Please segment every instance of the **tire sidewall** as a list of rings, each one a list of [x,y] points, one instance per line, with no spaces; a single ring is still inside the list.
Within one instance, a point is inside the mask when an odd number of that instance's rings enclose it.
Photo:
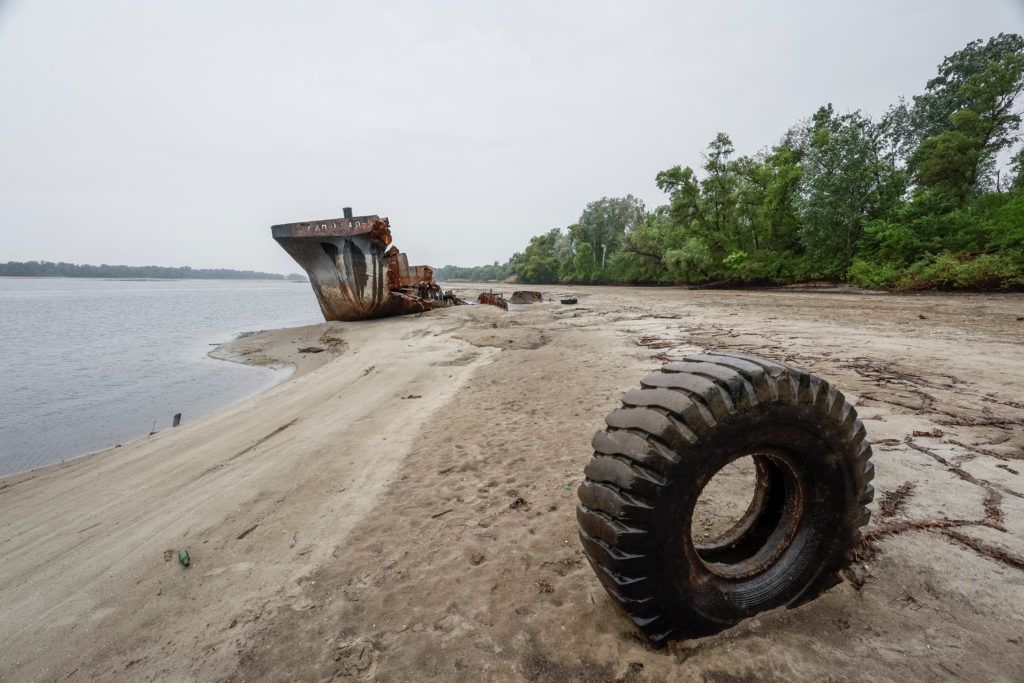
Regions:
[[[714,429],[682,452],[658,507],[663,510],[653,541],[659,550],[654,566],[663,600],[679,614],[692,616],[691,623],[733,624],[757,612],[793,603],[841,561],[847,550],[851,524],[859,510],[854,446],[843,438],[843,426],[815,411],[811,405],[774,404],[740,411],[717,423]],[[769,450],[785,454],[803,493],[802,513],[788,545],[779,558],[756,576],[745,578],[724,577],[710,569],[699,556],[691,535],[692,514],[702,489],[721,468],[740,457]]]

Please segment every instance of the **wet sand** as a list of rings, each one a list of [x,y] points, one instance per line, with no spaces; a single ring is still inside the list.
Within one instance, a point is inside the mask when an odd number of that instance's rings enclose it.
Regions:
[[[168,679],[561,680],[1020,679],[1024,674],[1024,338],[1024,295],[897,296],[773,291],[697,291],[630,288],[573,288],[578,306],[544,303],[504,312],[489,306],[460,307],[403,318],[270,331],[241,338],[218,353],[258,364],[296,363],[295,376],[260,395],[183,426],[86,458],[0,480],[0,680]],[[590,454],[589,439],[622,394],[662,362],[707,348],[744,351],[799,364],[827,378],[854,400],[875,446],[876,502],[860,560],[838,585],[810,604],[766,613],[711,638],[679,642],[660,652],[647,648],[612,606],[582,555],[575,533],[575,492]],[[194,564],[186,571],[164,551],[188,548]]]

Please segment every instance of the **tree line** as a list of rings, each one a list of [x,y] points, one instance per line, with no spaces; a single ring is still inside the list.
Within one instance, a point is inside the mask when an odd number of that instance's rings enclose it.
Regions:
[[[502,281],[508,278],[510,274],[510,268],[507,262],[503,264],[496,262],[489,265],[465,267],[450,265],[446,265],[434,271],[434,280],[441,281],[466,280],[479,282],[494,281]]]
[[[719,282],[761,284],[797,282],[821,279],[849,281],[863,286],[901,288],[1003,288],[1024,286],[1024,153],[1019,132],[1021,117],[1015,105],[1024,85],[1024,37],[1002,33],[986,41],[976,40],[944,59],[920,95],[896,103],[877,119],[860,110],[842,113],[827,104],[786,131],[775,144],[750,155],[738,155],[728,134],[719,132],[709,144],[700,167],[675,166],[656,174],[656,185],[667,194],[668,203],[649,210],[634,196],[603,198],[588,204],[575,224],[536,236],[506,264],[466,269],[448,268],[468,275],[508,273],[527,283],[612,283],[659,284]]]
[[[286,275],[247,270],[243,271],[230,269],[194,269],[188,266],[180,267],[109,265],[92,265],[42,261],[17,262],[12,261],[0,264],[0,276],[31,277],[72,277],[117,278],[178,279],[253,279],[292,280],[306,281],[306,276],[298,274]]]

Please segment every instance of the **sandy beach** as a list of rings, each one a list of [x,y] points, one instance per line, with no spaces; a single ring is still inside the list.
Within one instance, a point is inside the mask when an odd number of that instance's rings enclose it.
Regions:
[[[678,289],[547,287],[546,296],[570,291],[580,298],[574,307],[550,301],[505,312],[490,306],[462,306],[401,318],[266,331],[244,336],[214,352],[218,357],[263,365],[294,364],[292,378],[256,396],[184,425],[90,456],[0,480],[0,680],[570,680],[1022,680],[1024,663],[1024,295],[930,294],[917,296],[795,291],[695,291]],[[797,364],[829,380],[854,401],[875,448],[876,492],[866,543],[842,582],[808,605],[769,612],[709,638],[650,649],[615,609],[584,559],[576,534],[576,489],[591,453],[590,439],[622,395],[663,362],[706,349],[744,351]],[[193,558],[187,571],[176,560],[181,547]],[[480,287],[460,285],[462,294],[474,298]]]

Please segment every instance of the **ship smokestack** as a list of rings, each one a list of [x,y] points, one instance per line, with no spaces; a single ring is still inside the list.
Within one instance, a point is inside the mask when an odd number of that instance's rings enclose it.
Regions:
[[[344,218],[349,219],[353,218],[353,211],[351,207],[345,207],[344,209],[343,207],[343,212]]]

